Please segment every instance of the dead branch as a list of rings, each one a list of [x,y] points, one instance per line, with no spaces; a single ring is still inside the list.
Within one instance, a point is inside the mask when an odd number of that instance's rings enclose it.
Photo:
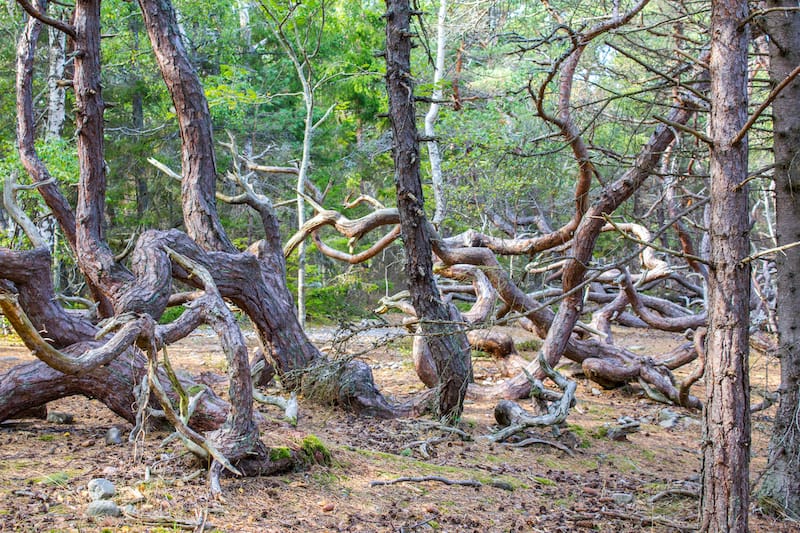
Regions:
[[[17,192],[21,190],[28,190],[53,183],[55,180],[51,178],[49,180],[29,186],[21,185],[17,183],[17,171],[13,170],[10,175],[6,178],[3,193],[3,204],[8,214],[15,223],[20,226],[30,241],[34,248],[46,247],[47,245],[38,228],[18,205],[16,201]]]
[[[550,426],[559,424],[565,420],[574,401],[577,384],[573,381],[565,378],[548,364],[543,351],[539,351],[538,364],[544,373],[553,380],[563,393],[559,401],[551,404],[547,409],[547,413],[537,416],[531,416],[524,409],[514,402],[506,400],[500,402],[495,408],[495,418],[500,425],[505,427],[501,430],[489,436],[490,441],[500,442],[528,427],[537,426]]]
[[[374,211],[367,215],[358,219],[352,220],[346,217],[337,211],[325,209],[311,199],[307,198],[315,210],[317,214],[305,223],[287,242],[284,246],[284,256],[288,257],[299,244],[315,231],[326,225],[332,226],[340,233],[349,238],[352,244],[358,241],[367,233],[381,226],[399,224],[399,215],[396,208],[386,208]]]
[[[639,317],[652,327],[665,331],[680,332],[701,327],[707,325],[707,314],[704,312],[699,314],[682,317],[672,317],[670,318],[658,316],[651,312],[647,307],[643,305],[635,288],[627,269],[624,269],[620,282],[627,298]]]
[[[0,287],[0,308],[6,317],[32,354],[44,362],[49,366],[66,374],[80,375],[107,364],[133,345],[144,326],[142,319],[127,319],[120,321],[125,324],[104,345],[87,351],[78,357],[74,357],[55,348],[43,338],[30,320],[20,304],[17,296]]]
[[[662,491],[656,494],[648,499],[649,503],[655,503],[660,500],[672,496],[679,496],[688,498],[692,498],[696,499],[700,497],[698,490],[694,490],[676,488]]]
[[[415,483],[433,481],[439,482],[448,485],[456,485],[474,487],[478,488],[484,486],[481,482],[474,480],[453,480],[439,476],[424,476],[420,477],[401,477],[391,480],[375,480],[370,482],[370,487],[378,486],[391,485],[399,483],[411,482]]]
[[[271,405],[284,409],[284,418],[291,426],[297,426],[298,414],[298,405],[296,392],[292,392],[288,400],[279,396],[269,395],[265,395],[256,390],[253,390],[253,398],[260,403]]]
[[[531,437],[515,443],[504,443],[508,446],[517,448],[526,447],[535,444],[542,444],[554,447],[564,452],[571,457],[575,456],[574,451],[567,446],[561,443],[544,439]]]

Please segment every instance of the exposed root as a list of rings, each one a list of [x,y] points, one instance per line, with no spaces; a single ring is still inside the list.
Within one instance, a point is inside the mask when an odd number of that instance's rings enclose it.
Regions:
[[[550,426],[559,424],[565,420],[575,399],[576,383],[567,379],[550,367],[544,357],[543,352],[540,352],[538,360],[541,368],[556,384],[562,391],[562,395],[559,401],[551,403],[546,413],[538,416],[531,416],[520,406],[512,401],[506,400],[499,402],[495,408],[495,417],[497,422],[505,428],[489,436],[490,441],[500,442],[528,427],[537,426]]]

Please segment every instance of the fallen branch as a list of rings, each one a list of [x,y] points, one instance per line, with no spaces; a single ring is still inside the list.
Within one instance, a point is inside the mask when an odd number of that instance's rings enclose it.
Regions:
[[[528,427],[535,426],[556,426],[565,420],[574,401],[577,383],[567,379],[550,366],[540,350],[538,359],[540,367],[545,374],[563,391],[561,398],[549,406],[545,414],[537,416],[531,416],[524,409],[514,402],[507,400],[501,401],[495,408],[495,417],[499,424],[506,427],[487,437],[492,441],[501,442],[513,435],[522,431]],[[528,380],[537,381],[529,375]]]
[[[654,503],[661,499],[671,496],[681,496],[689,498],[699,498],[699,492],[695,490],[683,489],[677,488],[675,489],[670,489],[662,491],[653,496],[647,500],[651,503]]]
[[[177,528],[185,530],[200,531],[215,529],[214,525],[207,522],[207,513],[204,513],[203,517],[195,521],[178,519],[169,516],[153,515],[144,515],[133,512],[131,507],[121,509],[125,517],[136,521],[146,526],[167,526],[170,528]]]
[[[600,514],[606,517],[625,520],[638,521],[640,525],[645,527],[659,525],[673,528],[679,531],[696,531],[698,526],[688,523],[678,522],[666,519],[666,518],[656,516],[652,517],[648,517],[638,514],[622,513],[602,510]]]
[[[574,457],[575,453],[567,446],[563,444],[557,442],[544,439],[536,438],[532,437],[515,443],[506,443],[506,445],[511,447],[520,448],[528,446],[534,444],[542,444],[554,447],[567,453],[570,457]]]
[[[402,477],[391,480],[375,480],[370,482],[370,487],[388,485],[407,482],[418,482],[435,481],[443,483],[447,485],[452,485],[469,486],[478,488],[484,486],[481,482],[474,480],[453,480],[439,476],[423,476],[419,477]]]
[[[253,393],[253,399],[264,404],[276,406],[284,410],[284,419],[293,426],[297,427],[298,413],[298,405],[296,392],[292,392],[288,400],[279,396],[267,395],[262,394],[254,388]]]

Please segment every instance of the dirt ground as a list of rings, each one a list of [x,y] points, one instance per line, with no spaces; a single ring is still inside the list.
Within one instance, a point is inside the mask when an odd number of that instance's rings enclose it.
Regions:
[[[165,532],[185,530],[234,532],[329,531],[474,531],[478,532],[657,531],[691,531],[696,523],[699,470],[700,413],[652,402],[636,385],[608,392],[579,376],[578,401],[559,437],[548,430],[530,431],[528,435],[570,446],[573,455],[546,443],[520,447],[492,443],[482,437],[492,432],[494,402],[467,401],[460,428],[471,436],[471,441],[437,430],[428,419],[377,420],[358,417],[301,399],[298,427],[283,422],[277,408],[260,406],[268,421],[263,428],[263,438],[269,445],[295,444],[310,434],[317,435],[333,454],[333,465],[282,476],[223,480],[224,502],[210,499],[204,473],[176,440],[161,446],[167,432],[151,432],[137,444],[105,445],[105,434],[114,425],[126,436],[131,427],[96,401],[76,397],[49,404],[49,410],[74,414],[73,423],[55,424],[40,420],[11,421],[0,425],[0,531]],[[399,401],[422,388],[410,363],[410,339],[402,339],[365,355],[384,393]],[[174,365],[193,373],[223,371],[225,362],[213,336],[199,332],[169,350]],[[131,513],[119,518],[92,519],[86,515],[88,480],[101,476],[116,484],[115,501]],[[617,342],[641,353],[662,354],[682,340],[671,335],[637,330],[615,330]],[[763,468],[773,408],[754,415],[751,479],[755,482]],[[751,373],[755,391],[777,388],[778,361],[754,351]],[[752,531],[775,532],[800,531],[800,524],[777,521],[760,515],[754,503],[751,519]],[[0,345],[0,371],[31,358],[26,350],[8,339]],[[639,420],[642,429],[622,442],[611,441],[605,434],[622,416]],[[501,379],[490,360],[480,357],[475,364],[476,382],[487,383]],[[373,486],[370,482],[427,476],[477,485],[449,485],[435,479]],[[667,416],[666,407],[678,415],[677,424],[669,429],[658,423]],[[515,337],[530,347],[524,332],[514,331]],[[702,383],[692,391],[702,395]],[[214,388],[224,393],[225,382]]]

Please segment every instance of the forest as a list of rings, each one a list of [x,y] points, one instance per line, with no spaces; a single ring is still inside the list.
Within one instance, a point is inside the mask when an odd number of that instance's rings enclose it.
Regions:
[[[369,531],[793,531],[800,520],[800,317],[796,298],[800,271],[800,164],[800,7],[786,0],[605,0],[598,5],[570,0],[198,1],[192,0],[15,0],[1,11],[0,81],[0,321],[0,528],[23,531],[273,531],[306,530]]]

